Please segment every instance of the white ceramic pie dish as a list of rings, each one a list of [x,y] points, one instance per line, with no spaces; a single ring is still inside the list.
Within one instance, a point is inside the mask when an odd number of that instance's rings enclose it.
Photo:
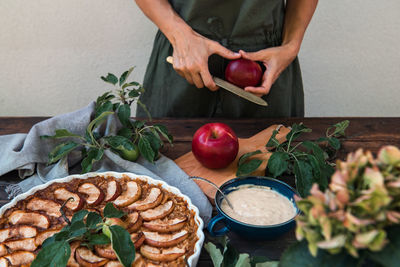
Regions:
[[[194,253],[189,257],[187,261],[190,266],[196,266],[200,255],[201,250],[204,240],[204,234],[202,230],[204,225],[202,220],[199,215],[199,211],[197,207],[193,205],[189,197],[181,193],[179,189],[175,187],[168,185],[165,181],[156,180],[148,176],[141,175],[137,175],[133,173],[104,172],[92,172],[81,175],[72,175],[59,179],[55,179],[44,184],[40,185],[34,187],[28,191],[17,196],[7,204],[0,208],[0,216],[2,216],[6,210],[15,206],[17,202],[24,199],[38,191],[44,189],[50,185],[54,183],[64,183],[69,182],[74,179],[86,179],[92,177],[98,176],[102,176],[106,177],[111,176],[117,178],[122,178],[123,176],[127,176],[133,179],[139,179],[147,182],[150,184],[159,184],[166,190],[177,195],[178,196],[183,198],[188,204],[189,209],[195,212],[195,217],[194,219],[198,227],[196,234],[199,240],[195,244]]]

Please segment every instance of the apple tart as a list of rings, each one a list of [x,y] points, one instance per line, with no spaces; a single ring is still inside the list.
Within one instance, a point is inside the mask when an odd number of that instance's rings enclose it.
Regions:
[[[67,224],[60,211],[61,205],[65,203],[63,210],[67,218],[71,219],[74,213],[82,209],[90,211],[95,211],[102,215],[106,203],[112,202],[115,207],[126,213],[117,223],[129,232],[136,249],[136,258],[131,266],[193,266],[197,263],[204,237],[202,230],[203,223],[199,217],[197,208],[192,205],[189,198],[184,195],[177,189],[163,182],[154,180],[149,177],[109,172],[70,176],[35,188],[26,193],[19,196],[0,210],[0,266],[29,266],[41,248],[42,243],[48,238],[59,231]],[[106,245],[95,245],[92,250],[81,245],[79,241],[70,242],[71,254],[67,266],[121,266],[110,244]],[[73,201],[64,202],[72,197]]]

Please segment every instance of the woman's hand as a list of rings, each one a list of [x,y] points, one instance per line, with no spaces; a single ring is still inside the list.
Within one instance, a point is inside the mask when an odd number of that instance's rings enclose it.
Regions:
[[[246,52],[242,50],[238,51],[243,58],[255,61],[260,61],[265,65],[266,69],[263,75],[262,80],[262,84],[258,87],[246,87],[245,90],[254,94],[258,96],[262,96],[268,94],[270,90],[272,85],[276,80],[279,76],[295,58],[299,50],[287,45],[282,46],[269,48],[257,51],[258,52]]]
[[[188,32],[179,34],[174,36],[175,37],[173,42],[171,42],[173,47],[173,66],[177,73],[186,79],[190,84],[194,84],[198,88],[206,87],[213,91],[217,90],[218,86],[214,82],[208,68],[208,59],[210,55],[217,54],[223,57],[231,60],[236,59],[241,57],[239,53],[235,53],[219,44],[218,42],[210,40],[191,30]]]

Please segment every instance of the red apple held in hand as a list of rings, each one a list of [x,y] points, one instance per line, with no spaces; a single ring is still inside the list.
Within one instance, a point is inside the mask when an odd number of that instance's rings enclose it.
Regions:
[[[253,61],[246,59],[241,58],[236,60],[231,61],[227,66],[225,70],[225,79],[229,82],[242,88],[249,86],[257,86],[260,84],[262,75],[263,74],[260,65]]]
[[[199,128],[195,133],[192,142],[192,151],[196,159],[204,166],[211,169],[217,169],[226,167],[233,161],[234,161],[237,155],[239,146],[238,138],[231,128],[227,125],[222,123],[208,123]]]

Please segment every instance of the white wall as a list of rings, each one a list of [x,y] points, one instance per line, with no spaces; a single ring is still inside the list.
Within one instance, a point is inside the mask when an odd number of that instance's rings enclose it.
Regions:
[[[119,74],[133,65],[137,67],[132,76],[138,81],[142,81],[145,68],[150,52],[156,28],[139,10],[133,0],[0,0],[0,116],[25,116],[54,115],[75,110],[87,104],[105,91],[111,89],[98,78],[108,72]],[[400,110],[396,105],[400,96],[400,51],[400,0],[375,1],[371,0],[329,0],[325,1],[321,0],[305,38],[300,56],[302,66],[306,97],[306,116],[400,116]]]

